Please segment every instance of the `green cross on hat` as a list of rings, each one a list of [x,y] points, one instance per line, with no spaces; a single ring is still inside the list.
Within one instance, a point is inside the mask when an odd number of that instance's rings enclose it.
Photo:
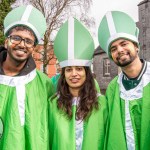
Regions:
[[[54,52],[56,56],[57,57],[61,67],[72,66],[90,66],[92,62],[92,58],[94,50],[94,43],[93,39],[88,31],[78,20],[74,18],[70,18],[69,20],[64,23],[58,32],[55,39],[54,44]]]
[[[4,20],[4,32],[5,36],[9,36],[7,35],[9,31],[9,30],[16,26],[23,25],[21,26],[25,26],[31,29],[36,37],[38,41],[39,42],[44,35],[46,30],[46,20],[41,12],[37,9],[31,5],[26,5],[28,6],[21,6],[14,9],[8,13]]]
[[[100,23],[98,31],[98,38],[100,46],[108,55],[111,59],[110,49],[111,43],[121,38],[123,38],[134,42],[138,44],[139,47],[138,37],[139,31],[137,27],[136,28],[136,24],[134,21],[130,16],[123,12],[117,11],[109,11],[111,12],[107,12],[102,19],[102,20]]]

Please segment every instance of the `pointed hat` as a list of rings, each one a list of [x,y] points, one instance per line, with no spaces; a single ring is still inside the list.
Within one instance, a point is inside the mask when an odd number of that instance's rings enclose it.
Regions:
[[[69,20],[64,23],[58,32],[55,39],[54,44],[54,52],[60,63],[61,68],[62,67],[71,66],[90,66],[92,62],[92,58],[94,50],[94,43],[93,39],[88,31],[78,20],[74,18],[70,18]]]
[[[21,6],[14,9],[8,13],[4,20],[4,32],[5,36],[9,36],[7,35],[9,31],[9,29],[10,31],[13,27],[21,25],[30,28],[33,32],[38,42],[39,42],[41,38],[43,38],[44,35],[46,30],[46,20],[43,15],[39,10],[35,8],[31,5],[26,5],[28,6]]]
[[[137,27],[136,28],[136,24],[132,18],[127,14],[123,12],[117,11],[109,11],[111,12],[107,12],[102,19],[102,21],[100,23],[98,31],[98,38],[100,46],[108,55],[111,59],[110,48],[111,44],[118,39],[122,38],[133,41],[139,45],[138,38],[139,31]]]

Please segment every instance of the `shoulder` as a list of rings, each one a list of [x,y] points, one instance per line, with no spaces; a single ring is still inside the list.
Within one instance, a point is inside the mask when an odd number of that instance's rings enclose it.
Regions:
[[[45,78],[48,78],[48,76],[39,70],[37,68],[36,71],[37,75]]]
[[[116,92],[116,89],[118,91],[117,94],[119,91],[119,87],[118,80],[118,76],[116,76],[109,84],[106,90],[106,94],[104,95],[106,95],[106,99],[110,101],[111,98],[112,100]]]
[[[100,93],[97,93],[97,96],[98,102],[101,106],[101,104],[106,105],[107,101],[106,102],[106,97]]]
[[[113,90],[115,88],[118,83],[117,84],[118,79],[118,76],[116,76],[108,85],[107,91],[109,89]]]
[[[54,86],[50,78],[45,74],[38,70],[36,70],[36,75],[37,73],[36,78],[36,79],[39,85],[40,84],[44,86],[42,87],[45,87],[48,91],[50,94],[51,96],[54,92],[55,94]]]
[[[52,82],[48,76],[39,70],[36,69],[37,78],[39,78],[42,82],[46,82],[51,83]]]
[[[100,89],[99,85],[96,79],[94,79],[95,86],[98,93],[99,92],[100,93],[101,92]]]

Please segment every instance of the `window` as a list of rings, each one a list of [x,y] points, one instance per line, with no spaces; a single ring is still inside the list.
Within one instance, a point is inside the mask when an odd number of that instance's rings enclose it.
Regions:
[[[110,60],[108,58],[104,58],[103,61],[103,76],[105,77],[109,77],[110,75]]]

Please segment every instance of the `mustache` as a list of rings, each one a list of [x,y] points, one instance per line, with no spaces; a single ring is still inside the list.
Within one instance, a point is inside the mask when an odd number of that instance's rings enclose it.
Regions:
[[[117,59],[117,60],[121,58],[119,57],[122,57],[124,55],[130,55],[130,52],[122,52],[124,53],[119,53]]]

